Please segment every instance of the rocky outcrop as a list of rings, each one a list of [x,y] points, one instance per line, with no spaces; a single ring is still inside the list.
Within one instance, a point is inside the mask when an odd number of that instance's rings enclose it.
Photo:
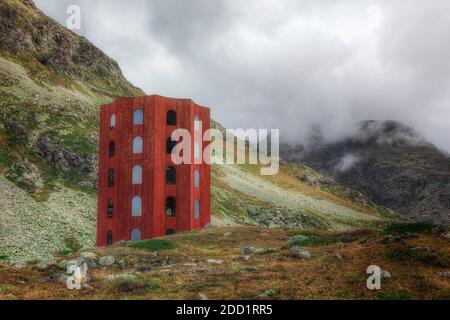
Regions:
[[[450,158],[434,146],[427,142],[410,128],[394,121],[382,122],[370,122],[361,123],[358,131],[352,136],[340,141],[332,143],[324,143],[310,148],[306,147],[283,145],[281,155],[285,160],[304,163],[323,174],[332,177],[339,183],[360,191],[371,200],[378,204],[395,210],[405,217],[418,221],[430,222],[440,224],[450,224]]]

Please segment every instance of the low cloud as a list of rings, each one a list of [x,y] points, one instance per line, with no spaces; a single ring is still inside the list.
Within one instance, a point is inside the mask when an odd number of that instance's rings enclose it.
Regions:
[[[280,128],[283,139],[294,143],[303,142],[313,123],[323,127],[325,140],[335,139],[348,135],[359,120],[397,120],[418,130],[423,137],[450,152],[450,66],[447,62],[450,52],[450,20],[448,16],[450,4],[447,0],[349,0],[339,1],[323,0],[297,1],[250,0],[243,2],[228,0],[177,0],[127,0],[37,0],[36,4],[48,14],[65,24],[67,5],[78,4],[82,10],[82,29],[78,31],[119,62],[128,78],[147,92],[177,97],[191,97],[199,103],[213,108],[213,117],[229,128]]]

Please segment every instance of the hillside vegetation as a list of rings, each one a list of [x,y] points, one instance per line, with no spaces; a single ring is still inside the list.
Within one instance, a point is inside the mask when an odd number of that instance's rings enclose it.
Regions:
[[[3,0],[0,4],[0,255],[9,260],[50,259],[55,252],[67,251],[74,247],[93,246],[95,242],[98,125],[99,106],[121,96],[135,96],[145,94],[125,80],[118,65],[87,40],[67,30],[38,10],[31,1]],[[357,192],[341,187],[333,181],[322,177],[307,167],[283,164],[279,174],[272,177],[261,177],[256,166],[214,166],[212,181],[212,215],[214,224],[220,226],[235,226],[245,224],[276,228],[312,227],[337,231],[361,228],[376,228],[394,219],[392,213],[374,205]]]

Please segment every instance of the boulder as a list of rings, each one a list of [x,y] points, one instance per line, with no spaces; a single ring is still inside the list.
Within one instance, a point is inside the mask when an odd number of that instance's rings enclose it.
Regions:
[[[81,267],[84,262],[85,264],[85,259],[81,257],[74,259],[69,261],[68,260],[66,264],[66,268],[67,270],[70,266],[74,265],[80,267]]]
[[[99,263],[101,266],[106,267],[110,267],[114,264],[115,260],[115,257],[113,256],[105,256],[101,258],[100,257]]]
[[[308,260],[312,258],[312,256],[310,252],[302,248],[297,246],[294,246],[289,249],[288,254],[291,257],[299,259],[304,259]]]
[[[14,264],[14,268],[17,269],[23,269],[27,267],[27,266],[26,262],[21,262],[23,261],[19,262],[18,262]]]
[[[243,255],[248,255],[256,253],[260,253],[264,251],[264,249],[257,247],[244,247],[242,251]]]
[[[223,260],[208,259],[207,262],[209,264],[217,265],[221,265],[223,262]]]

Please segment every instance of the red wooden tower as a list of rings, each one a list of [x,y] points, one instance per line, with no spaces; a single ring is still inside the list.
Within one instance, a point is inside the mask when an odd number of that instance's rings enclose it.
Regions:
[[[195,104],[192,100],[167,98],[161,96],[154,95],[138,98],[120,98],[111,104],[102,106],[100,114],[99,171],[98,194],[97,246],[110,245],[121,240],[137,240],[153,238],[203,227],[210,222],[210,166],[202,160],[202,164],[186,164],[174,165],[171,154],[176,143],[171,138],[173,131],[178,128],[187,129],[194,138],[194,131],[203,131],[198,136],[202,137],[205,131],[210,128],[210,109]],[[192,151],[202,145],[201,151],[205,149],[209,143],[192,139]]]

